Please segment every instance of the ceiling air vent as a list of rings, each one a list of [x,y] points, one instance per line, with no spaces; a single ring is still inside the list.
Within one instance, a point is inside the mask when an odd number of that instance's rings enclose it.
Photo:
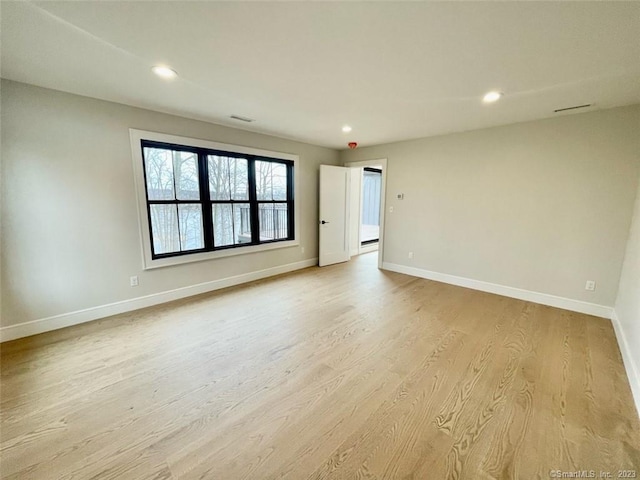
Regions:
[[[580,105],[569,107],[558,109],[554,110],[554,113],[556,113],[573,110],[585,108],[592,106],[594,104],[583,104],[585,105]]]
[[[231,115],[230,118],[236,120],[248,123],[254,122],[256,120],[236,115]]]

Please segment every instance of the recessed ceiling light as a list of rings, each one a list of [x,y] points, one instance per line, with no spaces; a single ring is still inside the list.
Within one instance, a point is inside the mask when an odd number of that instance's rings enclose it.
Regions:
[[[491,91],[484,95],[483,100],[484,103],[491,103],[495,102],[500,99],[503,95],[503,93],[498,91]]]
[[[344,125],[342,128],[342,132],[344,133],[348,133],[352,131],[352,127],[348,125]]]
[[[482,101],[485,103],[491,103],[496,102],[505,94],[496,90],[495,90],[488,93],[483,97],[482,96]]]
[[[170,79],[177,77],[177,72],[174,70],[168,67],[164,66],[155,66],[151,69],[155,74],[163,78]]]

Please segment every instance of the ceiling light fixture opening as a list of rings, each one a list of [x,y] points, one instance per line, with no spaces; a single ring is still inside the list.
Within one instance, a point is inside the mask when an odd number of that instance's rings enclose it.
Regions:
[[[342,128],[342,132],[345,133],[350,133],[352,131],[352,127],[348,125],[344,125]]]
[[[169,67],[165,66],[157,65],[159,66],[154,66],[152,69],[153,73],[154,73],[159,76],[166,79],[172,79],[176,77],[177,77],[177,72]]]
[[[492,103],[497,101],[504,95],[502,92],[498,91],[491,91],[484,95],[483,100],[484,103]]]

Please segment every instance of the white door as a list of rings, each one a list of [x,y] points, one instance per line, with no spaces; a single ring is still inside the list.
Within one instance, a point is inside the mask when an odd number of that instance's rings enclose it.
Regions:
[[[320,199],[319,218],[320,222],[319,229],[319,265],[324,266],[346,261],[350,259],[349,248],[349,200],[350,168],[324,165],[320,165],[320,190],[319,195]]]

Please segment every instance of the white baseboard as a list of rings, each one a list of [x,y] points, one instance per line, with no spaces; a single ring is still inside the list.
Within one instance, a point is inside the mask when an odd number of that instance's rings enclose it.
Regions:
[[[622,356],[625,368],[631,389],[638,415],[640,416],[640,366],[636,365],[628,342],[627,341],[622,325],[614,309],[611,318],[612,322]]]
[[[612,307],[605,306],[537,292],[461,277],[391,263],[383,262],[383,269],[418,277],[500,295],[554,307],[610,319],[613,311]]]
[[[106,317],[168,302],[179,299],[244,283],[317,265],[318,257],[306,260],[283,265],[203,283],[117,302],[30,321],[0,328],[0,342],[3,342],[79,324]]]

